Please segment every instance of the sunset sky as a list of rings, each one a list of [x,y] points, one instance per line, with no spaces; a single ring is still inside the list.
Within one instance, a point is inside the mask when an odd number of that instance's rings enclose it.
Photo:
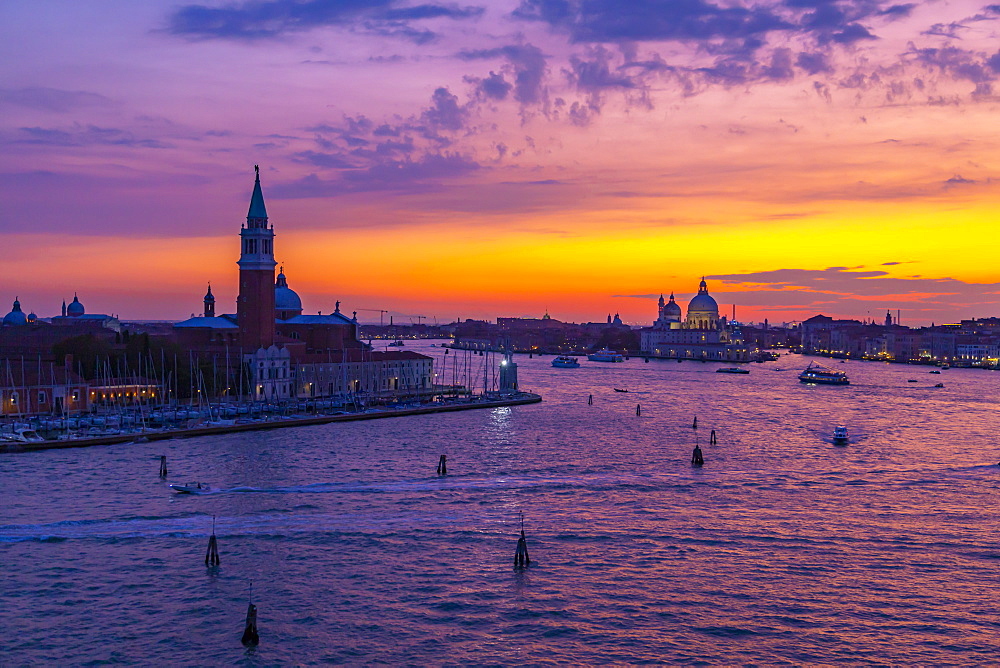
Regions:
[[[180,319],[198,311],[209,280],[221,311],[235,312],[238,241],[258,163],[279,260],[308,312],[331,311],[336,300],[370,321],[384,308],[399,320],[551,315],[566,321],[602,320],[615,311],[628,323],[649,324],[656,316],[656,296],[674,291],[683,305],[704,275],[726,315],[735,303],[739,320],[798,321],[814,315],[882,319],[889,308],[909,326],[1000,314],[1000,272],[996,259],[1000,153],[1000,6],[963,0],[904,3],[875,0],[459,0],[271,0],[185,4],[159,1],[6,1],[0,5],[0,234],[5,256],[0,281],[0,315],[18,295],[25,310],[51,317],[76,291],[90,312],[117,313],[122,319]]]

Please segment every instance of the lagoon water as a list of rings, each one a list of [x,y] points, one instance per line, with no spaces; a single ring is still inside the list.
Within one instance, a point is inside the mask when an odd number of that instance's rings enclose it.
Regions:
[[[952,369],[932,376],[927,368],[850,361],[836,367],[851,375],[850,387],[805,386],[795,377],[810,359],[794,355],[751,367],[748,376],[715,374],[716,365],[632,359],[620,365],[582,361],[580,369],[553,369],[550,357],[518,357],[521,385],[545,397],[536,405],[74,450],[0,454],[0,665],[152,665],[668,663],[870,663],[983,664],[997,662],[1000,588],[1000,442],[1000,376],[990,371]],[[260,646],[249,651],[239,643],[251,580],[259,614]],[[533,564],[522,573],[512,568],[521,511]],[[203,480],[219,491],[199,496],[175,495],[166,483]],[[222,566],[209,570],[202,563],[215,516]],[[841,422],[852,431],[850,446],[833,446],[830,433]],[[688,462],[696,441],[704,450],[706,466],[695,470]],[[449,476],[434,475],[439,454],[448,454]],[[169,480],[158,479],[159,455],[168,455]],[[423,342],[407,346],[442,357],[443,350]],[[707,444],[711,428],[718,431],[718,445]]]

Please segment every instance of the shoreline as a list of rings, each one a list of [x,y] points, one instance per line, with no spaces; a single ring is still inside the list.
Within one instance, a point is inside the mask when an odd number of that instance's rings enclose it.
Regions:
[[[522,392],[512,397],[488,400],[475,400],[390,410],[372,410],[368,412],[293,418],[240,424],[159,431],[147,431],[108,435],[91,438],[70,439],[28,443],[6,443],[0,446],[0,452],[24,452],[41,450],[73,448],[128,443],[143,439],[147,441],[155,441],[239,432],[256,431],[344,422],[489,408],[532,404],[542,402],[542,396],[532,393]]]

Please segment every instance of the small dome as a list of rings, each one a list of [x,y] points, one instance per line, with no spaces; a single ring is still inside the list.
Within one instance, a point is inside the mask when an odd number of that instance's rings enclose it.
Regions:
[[[27,322],[29,323],[33,323],[37,322],[37,315],[33,312],[32,312],[28,314],[27,318]]]
[[[675,298],[672,292],[668,301],[663,307],[664,315],[673,315],[680,316],[682,312],[681,307],[675,302]]]
[[[275,286],[275,310],[288,311],[302,311],[302,303],[300,298],[297,293],[288,287],[286,278],[282,270],[278,275]]]
[[[16,326],[27,325],[28,320],[25,314],[21,311],[20,302],[15,298],[13,305],[12,311],[3,318],[3,325]]]
[[[81,316],[85,314],[85,310],[84,306],[80,303],[76,294],[74,294],[74,299],[72,303],[68,305],[67,310],[67,315],[73,317],[77,317]]]

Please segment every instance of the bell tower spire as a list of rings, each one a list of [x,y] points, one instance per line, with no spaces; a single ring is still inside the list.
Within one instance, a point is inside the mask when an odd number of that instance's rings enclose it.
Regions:
[[[259,177],[259,166],[255,165],[255,180],[246,222],[241,231],[241,254],[238,264],[240,268],[240,287],[237,308],[237,319],[240,332],[241,344],[246,352],[271,346],[275,337],[274,284],[274,270],[276,266],[273,244],[274,235],[273,227],[269,225]]]

